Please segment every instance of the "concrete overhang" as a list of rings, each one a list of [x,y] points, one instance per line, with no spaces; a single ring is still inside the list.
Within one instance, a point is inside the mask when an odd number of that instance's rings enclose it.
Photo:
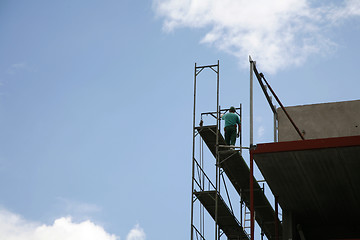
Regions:
[[[297,223],[301,224],[308,236],[325,236],[337,238],[342,237],[360,237],[360,136],[355,136],[330,138],[258,144],[252,152],[256,163],[272,191],[274,195],[278,196],[279,204],[284,211],[291,211]]]

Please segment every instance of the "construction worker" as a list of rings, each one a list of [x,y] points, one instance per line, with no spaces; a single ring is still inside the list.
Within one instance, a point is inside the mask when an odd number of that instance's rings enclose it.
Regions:
[[[225,140],[227,145],[235,145],[237,134],[239,137],[240,133],[240,127],[241,125],[239,116],[235,113],[235,107],[231,106],[228,113],[225,114],[221,116],[222,120],[225,120],[225,126],[224,131],[225,129]],[[238,124],[238,131],[236,131],[237,126]]]

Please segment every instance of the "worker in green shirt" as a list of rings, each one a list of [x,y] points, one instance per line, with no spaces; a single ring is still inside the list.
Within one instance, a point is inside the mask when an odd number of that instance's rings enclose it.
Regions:
[[[227,113],[221,116],[222,120],[225,120],[225,140],[228,145],[235,145],[237,134],[237,132],[239,136],[240,132],[240,127],[241,125],[239,116],[235,113],[235,108],[232,106],[231,106],[228,113]],[[236,131],[237,127],[238,125],[238,131]]]

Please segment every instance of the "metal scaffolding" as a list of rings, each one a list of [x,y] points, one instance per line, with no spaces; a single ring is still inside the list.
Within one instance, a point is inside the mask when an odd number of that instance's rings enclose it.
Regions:
[[[194,81],[194,94],[193,117],[193,140],[192,163],[192,186],[191,209],[191,240],[196,239],[205,239],[205,208],[215,222],[214,233],[215,239],[220,239],[224,234],[230,239],[244,239],[248,237],[243,229],[242,225],[235,216],[224,177],[224,173],[221,169],[219,150],[229,150],[229,146],[227,146],[220,132],[221,121],[220,114],[225,113],[230,109],[220,109],[219,99],[220,97],[219,61],[214,65],[198,66],[195,62]],[[198,75],[205,69],[211,69],[216,75],[216,111],[212,112],[202,112],[199,126],[196,126],[197,82]],[[210,137],[213,141],[210,145],[205,141],[206,144],[215,158],[215,184],[214,184],[209,176],[205,171],[204,166],[204,140],[202,134],[206,134],[207,130],[211,130]],[[216,125],[207,126],[203,126],[203,118],[210,117],[216,121]],[[220,191],[221,184],[224,186],[226,194],[226,200],[221,196]],[[200,216],[199,223],[195,224],[194,215]],[[240,114],[238,114],[241,120],[241,105],[236,109]],[[196,139],[200,138],[200,145],[196,149]],[[239,146],[237,152],[241,152],[241,136]],[[199,213],[195,213],[195,205],[198,206]],[[233,236],[241,236],[238,238]]]
[[[198,66],[195,62],[194,81],[194,94],[193,117],[193,133],[192,170],[192,188],[191,211],[191,240],[195,239],[194,234],[195,232],[197,240],[200,235],[201,239],[205,239],[204,234],[204,207],[200,205],[200,228],[196,227],[194,223],[194,202],[199,198],[196,195],[196,189],[199,188],[201,193],[205,191],[205,179],[209,185],[209,189],[213,190],[217,193],[219,188],[219,169],[218,164],[216,164],[216,182],[214,185],[203,169],[204,165],[202,154],[198,162],[195,155],[196,154],[195,141],[197,134],[195,127],[196,115],[196,104],[197,76],[205,69],[209,69],[213,70],[216,74],[217,93],[216,100],[217,98],[216,109],[216,125],[219,130],[219,110],[218,112],[219,104],[219,60],[216,65]],[[215,223],[215,236],[219,235],[218,231],[219,229],[217,224],[218,212],[217,214],[218,206],[218,195],[219,194],[215,194],[215,217],[214,215]],[[200,154],[203,153],[203,143],[200,147]],[[216,156],[218,156],[218,145],[216,143]],[[218,138],[218,134],[216,134],[216,142],[218,143]],[[196,178],[195,168],[197,171],[197,178]],[[216,157],[216,163],[218,162],[218,157]],[[202,125],[202,121],[200,124]]]
[[[253,160],[252,151],[250,151],[250,169],[242,157],[242,149],[247,149],[251,150],[254,146],[252,140],[252,100],[250,100],[250,147],[243,147],[241,133],[240,136],[240,146],[228,146],[225,141],[221,132],[221,115],[226,113],[230,109],[221,109],[220,104],[220,94],[219,61],[216,65],[198,66],[195,62],[194,76],[193,133],[192,166],[191,222],[191,240],[199,240],[212,239],[219,240],[226,237],[229,240],[254,239],[254,225],[256,220],[261,230],[261,240],[265,236],[269,239],[278,239],[279,232],[282,232],[282,226],[278,219],[277,204],[274,210],[265,195],[264,190],[264,184],[262,188],[253,175]],[[216,75],[216,111],[210,112],[197,112],[197,86],[199,74],[206,69],[212,70]],[[210,125],[204,124],[204,118],[209,118],[217,123]],[[208,226],[210,221],[214,221],[214,229],[209,235]],[[242,106],[240,103],[236,111],[241,120],[242,110]],[[251,59],[251,78],[256,66]],[[229,193],[228,183],[233,186],[233,193]],[[251,82],[250,95],[252,99],[252,80]],[[239,202],[239,206],[233,204],[234,200]],[[196,116],[200,117],[198,126]],[[235,207],[240,211],[234,211]],[[213,158],[210,162],[208,158]],[[215,164],[212,162],[215,158]],[[215,167],[215,175],[213,172]],[[207,147],[204,147],[204,142]]]
[[[211,239],[220,240],[226,237],[229,240],[237,240],[244,239],[255,240],[255,220],[260,229],[261,240],[264,236],[270,240],[278,240],[282,238],[283,232],[283,225],[279,218],[279,202],[285,201],[278,195],[274,195],[274,210],[265,194],[264,189],[254,177],[254,160],[259,161],[261,152],[253,142],[253,75],[255,75],[274,115],[274,142],[277,142],[277,112],[276,107],[271,101],[275,99],[298,134],[301,139],[299,145],[306,145],[310,140],[305,140],[304,135],[296,125],[262,73],[257,70],[256,63],[249,55],[250,69],[250,138],[249,147],[242,147],[242,139],[240,133],[240,146],[228,146],[221,132],[221,115],[226,113],[230,109],[221,109],[220,104],[220,95],[219,60],[216,65],[198,66],[195,62],[194,75],[193,135],[192,164],[191,224],[191,240],[199,240]],[[211,112],[197,112],[197,79],[200,73],[206,69],[212,70],[216,75],[216,111]],[[248,166],[243,158],[242,149],[248,149],[250,157]],[[204,124],[205,118],[210,118],[215,124]],[[214,229],[209,235],[208,226],[214,222]],[[241,120],[242,104],[236,110]],[[234,204],[233,200],[239,198],[239,206]],[[275,149],[265,150],[270,153]],[[197,116],[200,120],[197,126]],[[197,138],[199,142],[199,147],[197,147]],[[277,143],[279,146],[285,143]],[[271,147],[276,145],[267,144]]]

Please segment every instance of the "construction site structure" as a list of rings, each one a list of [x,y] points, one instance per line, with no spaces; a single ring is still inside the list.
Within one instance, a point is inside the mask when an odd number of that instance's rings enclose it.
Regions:
[[[258,144],[252,152],[255,161],[260,170],[267,181],[274,195],[278,196],[278,200],[283,214],[284,239],[298,239],[351,240],[360,239],[360,114],[360,100],[317,104],[288,107],[286,109],[298,126],[306,140],[301,140],[290,125],[282,110],[278,108],[279,142],[273,143]]]
[[[263,239],[303,240],[308,239],[341,240],[360,240],[360,101],[354,101],[286,107],[281,102],[262,73],[258,72],[255,61],[250,58],[250,143],[248,147],[243,147],[240,133],[240,146],[227,146],[223,137],[220,116],[230,110],[220,107],[220,92],[219,61],[216,65],[199,66],[195,63],[194,80],[192,174],[191,217],[191,240],[220,239],[240,240],[245,239],[253,240],[257,237]],[[254,74],[274,114],[274,142],[259,144],[253,143],[253,78]],[[216,75],[216,111],[197,112],[197,86],[198,76],[204,70],[212,70]],[[258,181],[254,176],[254,165],[255,163],[265,180]],[[268,185],[274,198],[272,205],[265,190],[264,181]],[[249,164],[243,159],[243,149],[249,152]],[[242,104],[236,110],[241,118]],[[272,102],[273,98],[279,104],[279,108]],[[278,214],[280,208],[283,214]],[[255,232],[255,228],[261,231]],[[207,123],[210,118],[211,124]]]
[[[249,149],[249,147],[242,147],[242,138],[240,133],[240,146],[231,147],[226,145],[224,138],[220,131],[221,127],[220,115],[226,113],[230,109],[221,109],[219,102],[219,88],[220,84],[219,71],[219,61],[216,65],[198,66],[195,63],[194,82],[194,100],[193,123],[193,143],[192,166],[192,188],[191,211],[191,240],[198,239],[207,239],[205,232],[205,209],[212,218],[214,222],[214,231],[211,236],[217,239],[224,237],[232,240],[247,239],[251,239],[251,216],[250,212],[251,198],[252,193],[255,197],[254,207],[256,210],[256,216],[254,216],[261,229],[261,236],[265,236],[269,239],[278,239],[275,225],[281,231],[281,224],[276,213],[264,193],[264,187],[253,176],[250,180],[250,170],[242,155],[242,149]],[[196,101],[197,79],[199,74],[205,69],[209,69],[216,73],[217,96],[216,107],[217,111],[211,112],[204,112],[200,114],[200,120],[197,125],[196,116]],[[234,194],[229,194],[228,184],[231,184],[240,200],[232,200]],[[203,118],[210,117],[215,121],[215,124],[206,125]],[[239,214],[234,213],[234,201],[240,203],[237,207]],[[210,155],[204,154],[203,142],[206,145]],[[204,167],[210,160],[214,169]],[[240,107],[236,109],[241,120],[241,103]],[[253,192],[250,191],[250,183],[253,183]],[[208,172],[215,170],[211,178]],[[197,139],[201,140],[198,148],[197,146]],[[205,161],[205,157],[210,158]]]

